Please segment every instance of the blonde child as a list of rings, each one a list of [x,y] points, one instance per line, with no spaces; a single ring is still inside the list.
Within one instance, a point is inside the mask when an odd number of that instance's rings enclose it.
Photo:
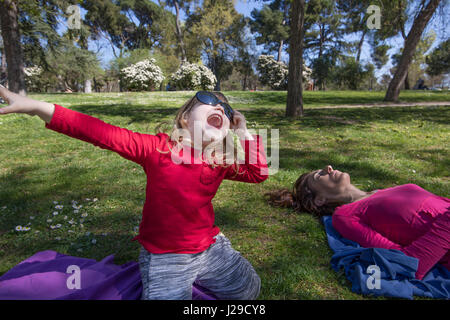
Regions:
[[[0,109],[0,114],[21,113],[40,117],[45,123],[46,128],[115,152],[125,158],[141,165],[147,176],[146,197],[138,236],[134,238],[141,244],[139,263],[143,286],[142,299],[191,299],[193,283],[220,299],[256,299],[260,291],[260,279],[251,265],[241,254],[232,248],[230,242],[214,223],[214,213],[212,201],[223,179],[254,183],[263,182],[267,177],[267,165],[262,142],[259,136],[250,134],[247,129],[245,118],[241,113],[231,108],[225,96],[217,92],[199,91],[181,107],[176,115],[173,129],[181,134],[160,133],[153,135],[135,132],[106,123],[99,119],[58,105],[34,100],[11,92],[0,86],[0,96],[10,105]],[[242,164],[234,157],[230,157],[230,151],[223,142],[228,140],[230,129],[237,130],[246,157]]]

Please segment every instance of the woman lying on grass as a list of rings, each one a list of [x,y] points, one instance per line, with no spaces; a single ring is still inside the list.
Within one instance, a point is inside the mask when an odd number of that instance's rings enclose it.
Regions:
[[[143,286],[142,299],[191,299],[193,282],[220,299],[256,299],[260,291],[260,279],[249,262],[233,249],[229,241],[214,224],[214,210],[211,202],[223,179],[254,183],[263,182],[267,177],[267,165],[262,142],[259,137],[248,132],[244,115],[231,108],[222,94],[200,91],[179,109],[174,121],[173,134],[159,133],[155,135],[143,134],[108,124],[94,117],[56,105],[19,96],[0,86],[0,94],[10,105],[0,109],[0,114],[21,113],[38,116],[46,122],[46,128],[115,152],[125,158],[141,165],[147,175],[146,200],[137,240],[142,244],[139,262]],[[244,163],[236,161],[236,150],[232,148],[233,157],[224,143],[230,133],[230,129],[236,129],[247,158]]]
[[[292,191],[285,189],[268,193],[270,203],[277,206],[292,207],[297,211],[305,211],[317,216],[332,215],[332,225],[343,237],[359,243],[363,247],[394,249],[399,250],[409,256],[417,258],[419,262],[416,278],[421,280],[436,263],[440,263],[450,270],[450,199],[435,195],[414,184],[407,184],[389,188],[367,192],[361,190],[351,184],[349,174],[335,170],[329,165],[322,169],[302,174],[295,183]]]

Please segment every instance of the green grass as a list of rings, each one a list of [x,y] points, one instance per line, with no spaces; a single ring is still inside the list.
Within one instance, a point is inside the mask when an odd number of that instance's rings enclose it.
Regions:
[[[328,246],[324,229],[318,220],[306,214],[297,214],[290,210],[270,207],[264,200],[263,193],[281,187],[290,187],[300,174],[330,164],[335,168],[350,173],[353,183],[365,191],[408,183],[415,183],[436,194],[449,197],[450,151],[448,145],[450,130],[450,108],[446,106],[383,108],[350,108],[322,109],[317,107],[328,105],[379,103],[385,98],[382,92],[347,92],[305,92],[305,116],[297,121],[283,118],[287,92],[225,92],[234,107],[245,114],[250,128],[280,129],[280,170],[260,185],[224,181],[213,201],[216,214],[216,223],[232,242],[234,248],[242,253],[253,265],[262,279],[261,299],[369,299],[351,292],[349,283],[342,274],[335,273],[330,266],[331,251]],[[12,114],[0,116],[0,275],[37,251],[50,249],[66,254],[100,260],[114,252],[118,265],[138,258],[139,243],[131,241],[140,220],[145,193],[146,176],[140,166],[114,153],[46,129],[41,119],[24,115]],[[152,134],[159,121],[172,120],[177,109],[192,96],[192,92],[154,92],[148,93],[70,94],[35,94],[30,97],[55,103],[99,118],[106,122],[135,131]],[[405,102],[450,101],[450,95],[445,92],[410,92],[401,94],[400,99]],[[17,225],[25,226],[30,223],[31,231],[19,232],[14,230]],[[83,206],[77,214],[73,212],[72,199]],[[64,206],[62,210],[55,210],[53,200]],[[51,230],[49,225],[62,224],[61,228]],[[68,224],[72,218],[76,225]],[[53,217],[54,211],[61,212]]]

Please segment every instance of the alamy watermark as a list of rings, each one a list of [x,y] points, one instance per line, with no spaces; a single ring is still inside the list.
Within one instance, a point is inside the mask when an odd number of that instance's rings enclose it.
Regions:
[[[204,134],[202,122],[195,120],[193,128],[192,136],[190,130],[178,128],[173,131],[171,135],[171,140],[182,142],[177,144],[176,148],[171,148],[171,159],[174,164],[200,164],[205,161],[219,165],[247,164],[254,165],[262,165],[261,170],[261,175],[272,175],[278,172],[279,166],[279,129],[270,129],[270,138],[268,129],[228,129],[225,134],[219,130],[213,130],[214,139]],[[270,139],[270,156],[268,153],[269,137]],[[263,165],[267,164],[267,168]]]
[[[77,5],[71,5],[67,8],[66,12],[69,16],[67,21],[68,27],[68,29],[80,29],[81,27],[81,18],[80,7]]]
[[[81,271],[79,266],[75,265],[71,265],[66,269],[66,273],[71,274],[68,278],[67,277],[66,284],[67,288],[71,290],[76,289],[81,289]]]
[[[381,10],[379,6],[375,5],[371,5],[367,8],[366,13],[370,15],[367,20],[366,24],[369,30],[370,29],[381,29]]]
[[[366,271],[367,274],[372,274],[367,278],[366,283],[366,285],[369,290],[380,289],[381,289],[381,273],[380,268],[376,265],[369,265]]]

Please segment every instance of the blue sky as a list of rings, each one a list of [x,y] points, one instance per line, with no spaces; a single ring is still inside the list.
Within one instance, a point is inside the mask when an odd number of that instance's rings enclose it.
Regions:
[[[437,38],[431,49],[435,48],[439,43],[448,38],[450,33],[450,26],[448,22],[450,17],[450,15],[445,14],[444,18],[434,18],[427,27],[424,33],[425,35],[428,30],[436,30]],[[259,9],[265,4],[263,1],[247,0],[236,0],[235,5],[236,11],[244,15],[249,17],[252,10],[256,8]],[[101,44],[105,47],[100,51],[98,55],[103,67],[107,66],[109,61],[114,58],[111,48],[108,42],[105,39]],[[396,53],[403,45],[403,39],[399,36],[391,39],[387,42],[393,47],[388,52],[388,54]],[[361,60],[363,63],[371,61],[370,54],[370,45],[366,42],[363,47],[361,55]],[[388,72],[392,65],[390,60],[382,69],[376,71],[376,76],[379,77]],[[288,61],[288,55],[285,50],[282,55],[282,60],[286,62]],[[91,40],[89,49],[96,51],[96,46]],[[263,47],[261,46],[256,46],[258,53],[262,53]],[[358,37],[355,36],[351,36],[346,39],[353,41]],[[181,20],[185,20],[185,16],[182,11]],[[158,0],[152,0],[153,2],[158,3]],[[171,12],[175,13],[174,7]],[[410,27],[410,24],[406,30],[408,31]],[[84,13],[82,9],[82,17]]]

